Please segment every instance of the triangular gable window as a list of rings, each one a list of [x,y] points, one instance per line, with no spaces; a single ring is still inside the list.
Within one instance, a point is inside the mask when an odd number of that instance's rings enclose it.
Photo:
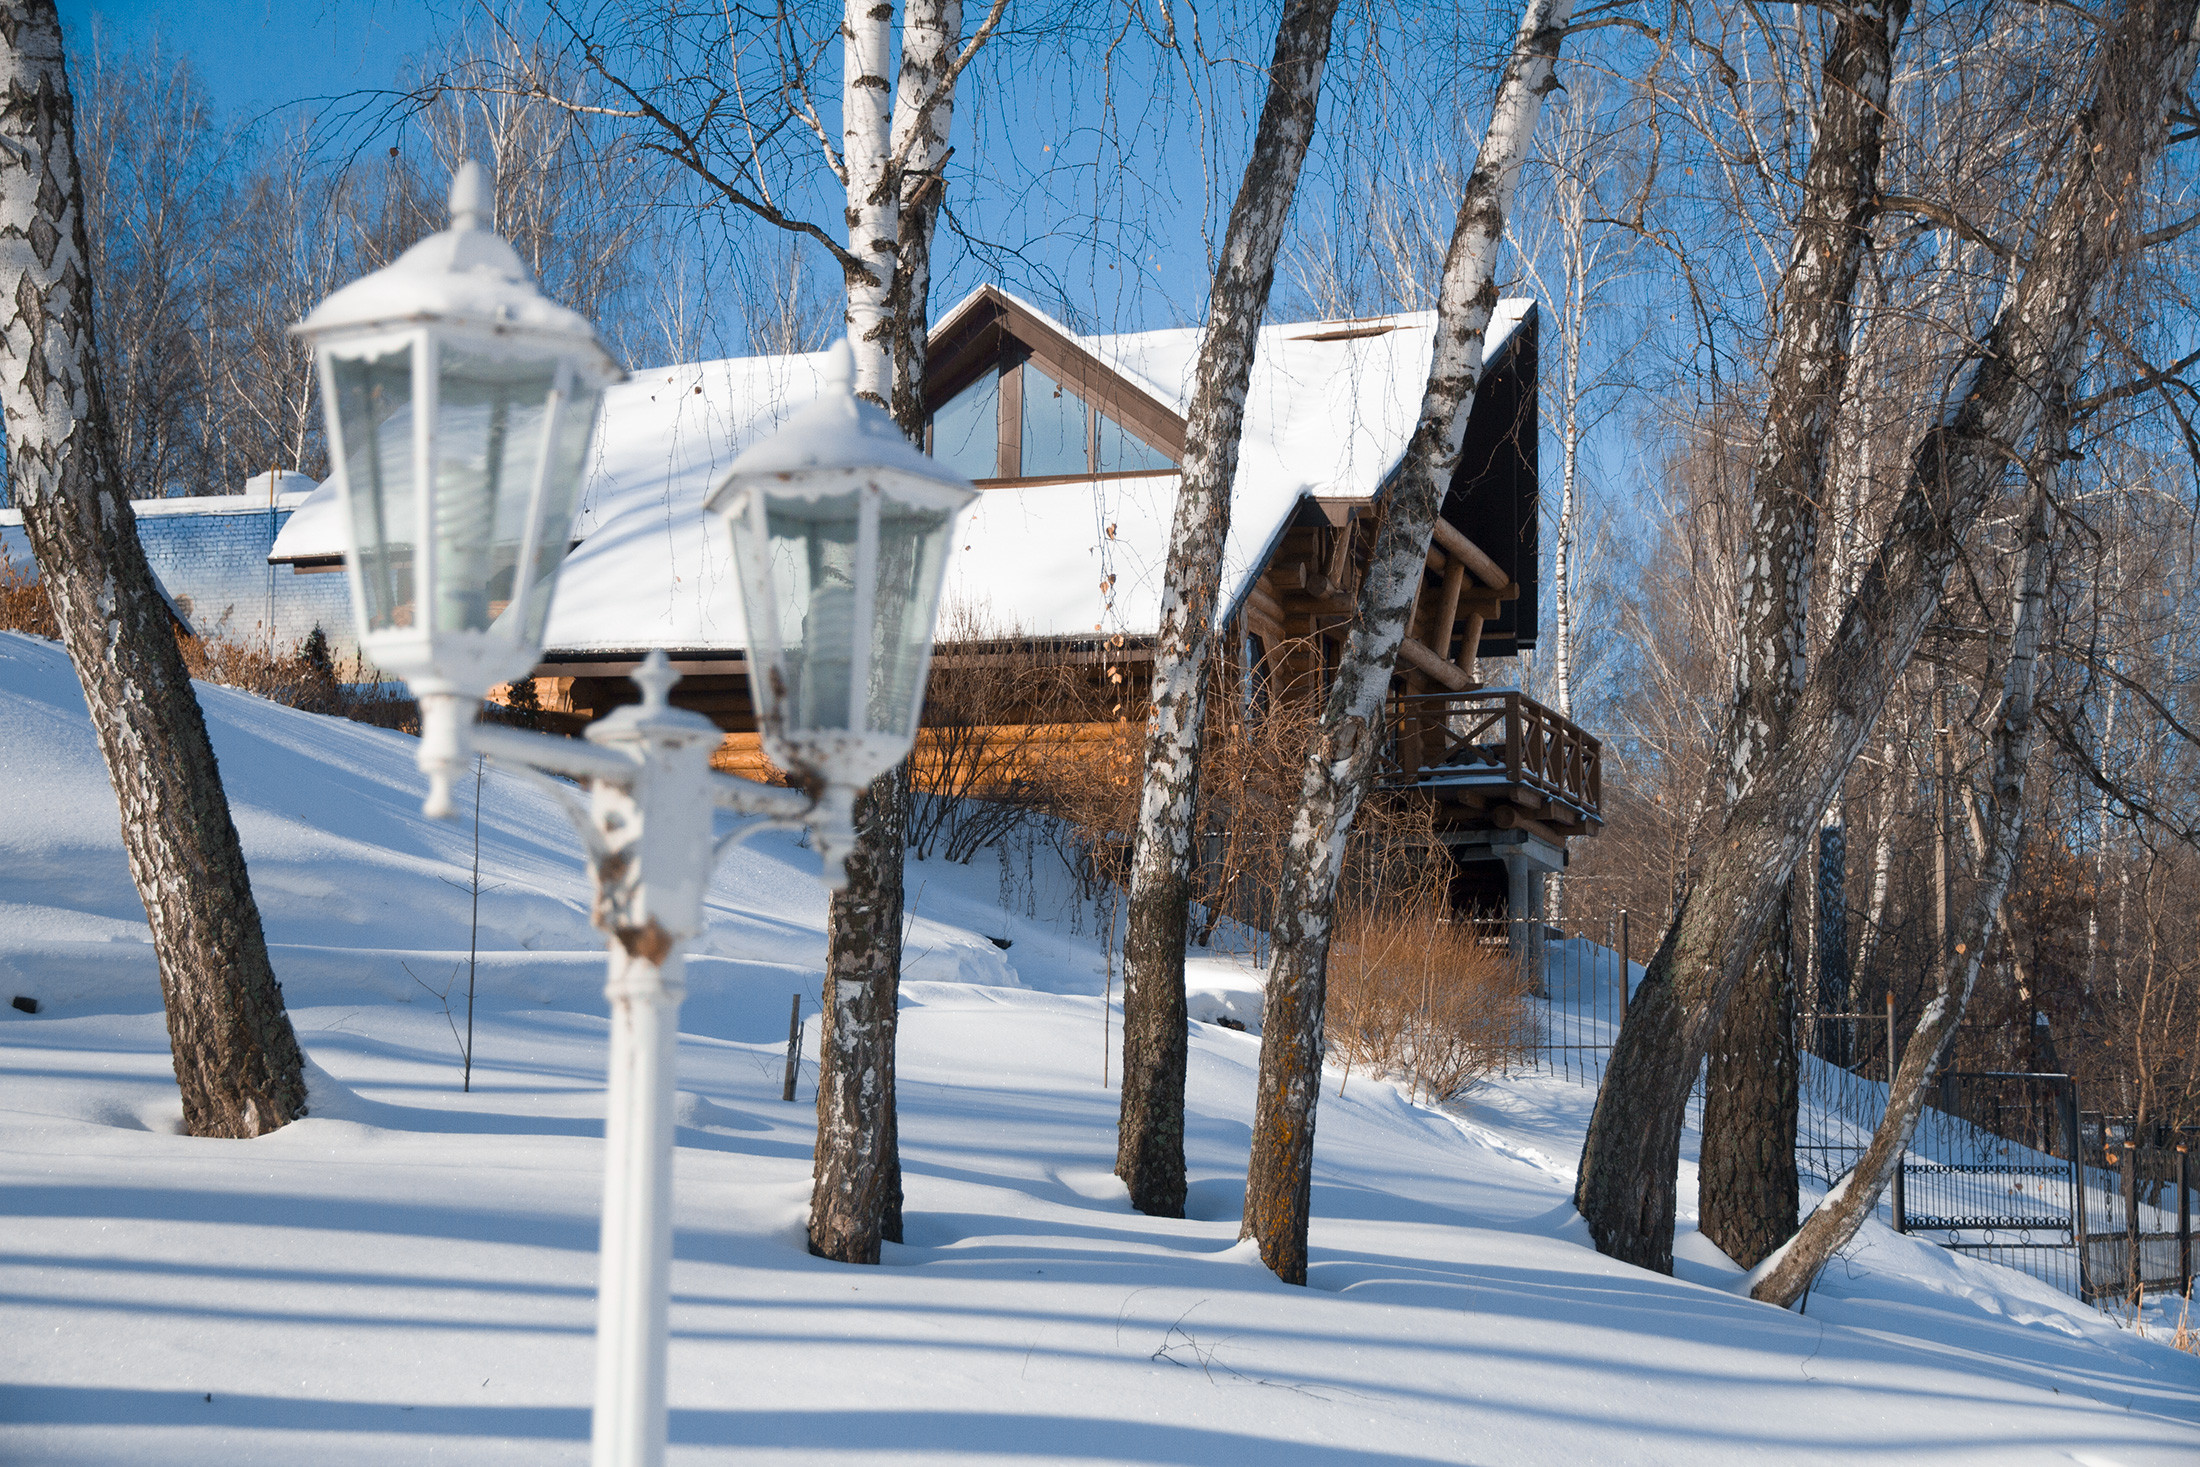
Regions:
[[[927,451],[971,480],[982,482],[1074,480],[1105,476],[1172,472],[1178,465],[1169,445],[1181,439],[1182,422],[1069,340],[1043,329],[1029,342],[1010,324],[1011,304],[988,291],[979,319],[948,324],[946,339],[934,343],[951,348],[934,359],[944,369],[928,383],[936,406],[927,430]]]
[[[1176,466],[1171,457],[1049,375],[1035,360],[1028,358],[986,370],[937,408],[930,425],[928,446],[933,455],[972,480],[1063,479],[1173,471]]]

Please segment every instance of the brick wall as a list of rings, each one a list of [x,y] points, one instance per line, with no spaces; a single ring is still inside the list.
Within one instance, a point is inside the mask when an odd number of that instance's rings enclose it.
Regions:
[[[280,649],[294,648],[318,625],[325,631],[335,655],[349,659],[356,643],[347,579],[340,571],[300,573],[291,567],[268,565],[267,554],[294,506],[241,495],[187,500],[145,501],[137,505],[139,537],[154,572],[200,636],[246,642],[269,640]],[[0,546],[19,572],[35,569],[17,510],[0,511]]]

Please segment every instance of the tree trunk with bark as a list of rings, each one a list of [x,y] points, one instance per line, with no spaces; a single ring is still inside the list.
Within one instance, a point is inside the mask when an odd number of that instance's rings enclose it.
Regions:
[[[1777,303],[1782,328],[1768,384],[1768,410],[1753,477],[1752,523],[1741,578],[1735,687],[1719,761],[1728,806],[1750,789],[1768,747],[1780,740],[1801,691],[1810,632],[1809,599],[1828,449],[1846,381],[1854,297],[1875,203],[1893,56],[1908,17],[1908,0],[1888,0],[1836,10],[1832,40],[1821,69],[1817,127]],[[1796,1221],[1792,932],[1757,957],[1756,971],[1770,976],[1740,986],[1707,1072],[1699,1209],[1703,1231],[1747,1266],[1792,1234]]]
[[[853,358],[853,384],[856,395],[890,410],[893,385],[891,298],[899,240],[900,180],[893,166],[891,131],[893,88],[890,77],[892,5],[875,0],[848,0],[843,16],[842,165],[845,176],[848,262],[844,265],[847,335]]]
[[[186,1131],[196,1136],[253,1137],[306,1113],[303,1061],[268,956],[259,916],[204,720],[140,542],[127,490],[116,472],[97,366],[83,206],[61,26],[52,0],[13,0],[0,6],[0,138],[0,285],[13,308],[0,328],[0,407],[4,407],[12,484],[46,592],[77,674],[120,810],[124,849],[147,915],[158,965]]]
[[[1135,832],[1125,945],[1123,1080],[1116,1170],[1137,1209],[1152,1215],[1182,1217],[1186,1191],[1183,1132],[1187,1045],[1184,961],[1195,853],[1201,742],[1210,669],[1222,621],[1221,572],[1249,378],[1279,248],[1314,125],[1337,0],[1290,0],[1279,24],[1264,107],[1215,270],[1186,436],[1155,650],[1139,824]]]
[[[2059,187],[2038,223],[2022,272],[1954,378],[1943,417],[1914,448],[1906,488],[1823,657],[1811,671],[1784,737],[1766,747],[1751,787],[1730,809],[1624,1020],[1585,1142],[1575,1200],[1602,1252],[1670,1273],[1674,1187],[1681,1124],[1690,1082],[1788,879],[1938,606],[1944,580],[1998,488],[2012,453],[2024,453],[2041,425],[2044,385],[2062,379],[2082,358],[2101,286],[2122,252],[2141,179],[2162,144],[2169,100],[2181,94],[2193,73],[2191,0],[2134,0],[2111,22],[2096,63],[2100,89],[2058,138]]]
[[[889,110],[885,79],[892,12],[889,5],[849,4],[844,16],[844,145],[849,253],[868,269],[847,266],[848,317],[858,392],[888,406],[901,430],[921,447],[928,410],[924,397],[932,236],[942,194],[956,79],[1001,20],[1005,0],[996,0],[972,40],[961,46],[962,0],[912,0],[905,8],[900,72]],[[903,861],[911,786],[906,760],[861,796],[846,888],[830,901],[810,1238],[811,1252],[845,1262],[877,1263],[880,1240],[901,1241],[903,1200],[894,1081],[896,1021],[905,906]]]
[[[905,764],[878,778],[856,801],[857,838],[848,861],[847,885],[831,897],[817,1096],[817,1130],[808,1245],[813,1254],[846,1263],[877,1264],[882,1240],[901,1240],[901,1191],[895,1118],[894,1049],[902,929],[905,772]]]
[[[1940,990],[1926,1008],[1902,1054],[1883,1117],[1860,1161],[1830,1192],[1751,1289],[1753,1299],[1794,1308],[1827,1260],[1850,1240],[1873,1209],[1904,1154],[1975,986],[1993,924],[1999,917],[2024,828],[2026,774],[2035,737],[2034,704],[2054,522],[2053,497],[2047,489],[2059,467],[2067,439],[2058,431],[2042,436],[2047,452],[2034,454],[2011,610],[2011,627],[1992,739],[1993,802],[1976,881],[1957,923],[1956,943],[1942,961]]]
[[[1529,0],[1473,171],[1467,179],[1439,285],[1436,340],[1417,423],[1385,501],[1355,617],[1307,757],[1279,885],[1273,954],[1266,992],[1255,1122],[1241,1236],[1257,1238],[1264,1262],[1286,1283],[1305,1283],[1313,1134],[1323,1055],[1326,970],[1338,878],[1351,825],[1372,777],[1388,687],[1483,366],[1487,328],[1496,304],[1495,268],[1518,178],[1546,93],[1556,85],[1555,66],[1572,0]]]
[[[1712,1043],[1703,1111],[1703,1148],[1699,1170],[1699,1230],[1743,1269],[1752,1268],[1795,1233],[1800,1199],[1795,1147],[1799,1099],[1797,1053],[1793,1037],[1796,971],[1792,893],[1773,920],[1772,928]]]

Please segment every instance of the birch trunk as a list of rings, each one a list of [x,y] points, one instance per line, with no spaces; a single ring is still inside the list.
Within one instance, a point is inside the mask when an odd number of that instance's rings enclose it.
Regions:
[[[858,800],[846,885],[829,900],[827,966],[823,985],[816,1135],[808,1241],[811,1253],[845,1263],[876,1264],[892,1213],[894,1236],[899,1234],[900,1188],[898,1157],[887,1150],[893,1127],[892,1049],[902,931],[905,764],[880,777]],[[899,237],[900,188],[891,165],[889,62],[892,5],[850,2],[843,15],[843,149],[848,250],[854,262],[845,266],[846,314],[855,392],[887,408],[894,387],[892,302]]]
[[[1873,1209],[1913,1135],[1928,1092],[1954,1039],[1978,977],[1989,936],[2001,910],[2024,827],[2026,775],[2035,735],[2033,711],[2054,520],[2053,501],[2048,489],[2067,439],[2060,431],[2050,435],[2054,452],[2036,454],[2011,612],[2011,635],[1992,740],[1993,805],[1978,876],[1958,923],[1954,949],[1944,956],[1939,991],[1927,1006],[1903,1052],[1883,1117],[1859,1163],[1835,1186],[1752,1287],[1752,1298],[1792,1308],[1802,1299],[1825,1262],[1850,1240]]]
[[[1117,1170],[1138,1210],[1157,1216],[1182,1217],[1186,1190],[1183,1127],[1187,1050],[1184,960],[1194,860],[1202,733],[1209,672],[1222,622],[1221,574],[1248,382],[1279,248],[1314,125],[1337,0],[1290,0],[1279,23],[1265,103],[1214,275],[1190,413],[1155,650],[1140,815],[1135,835],[1125,943],[1124,1042]]]
[[[1497,300],[1494,272],[1517,181],[1546,93],[1556,85],[1555,66],[1572,0],[1529,0],[1473,171],[1466,182],[1439,286],[1436,343],[1416,426],[1383,508],[1355,617],[1305,767],[1281,876],[1271,967],[1265,1002],[1255,1122],[1241,1236],[1257,1238],[1264,1262],[1286,1283],[1305,1283],[1312,1145],[1321,1073],[1326,970],[1338,876],[1351,826],[1372,775],[1385,697],[1482,368],[1487,329]]]
[[[1782,326],[1768,385],[1767,415],[1753,477],[1752,523],[1739,582],[1737,679],[1722,748],[1725,803],[1730,807],[1751,788],[1768,747],[1781,739],[1802,687],[1810,635],[1809,598],[1829,443],[1843,395],[1857,282],[1876,198],[1893,56],[1908,18],[1909,0],[1889,0],[1838,9],[1820,77],[1816,131],[1776,305]],[[1699,1190],[1701,1230],[1747,1268],[1792,1234],[1797,1220],[1792,922],[1786,934],[1756,959],[1757,979],[1743,983],[1710,1049]]]
[[[2165,138],[2168,101],[2180,95],[2193,73],[2193,0],[2131,0],[2107,28],[2096,64],[2097,90],[2089,105],[2065,125],[2057,143],[2060,182],[2033,235],[2031,254],[2003,306],[1958,374],[1942,418],[1914,448],[1905,491],[1820,664],[1810,672],[1785,736],[1752,760],[1754,779],[1730,810],[1625,1016],[1585,1143],[1575,1199],[1601,1251],[1669,1273],[1679,1135],[1689,1085],[1787,879],[1848,771],[1938,605],[1944,579],[2001,482],[2011,452],[2024,453],[2042,422],[2042,386],[2064,378],[2082,360],[2100,288],[2124,247],[2141,179]]]
[[[274,1130],[306,1112],[302,1059],[271,967],[248,875],[202,715],[140,543],[128,494],[117,473],[97,367],[85,227],[62,33],[53,0],[12,0],[0,7],[0,139],[0,287],[14,307],[0,327],[0,407],[4,407],[11,479],[44,587],[78,676],[120,809],[122,839],[155,946],[186,1131],[197,1136],[252,1137]]]
[[[856,394],[890,410],[893,384],[891,297],[899,239],[900,181],[893,166],[890,127],[894,89],[889,81],[892,5],[885,0],[848,0],[843,18],[843,167],[845,172],[847,249],[854,262],[845,267],[847,333],[853,356],[853,383]]]
[[[1712,1045],[1703,1110],[1703,1144],[1699,1174],[1699,1227],[1704,1236],[1744,1269],[1754,1267],[1795,1233],[1800,1191],[1795,1149],[1799,1099],[1797,1051],[1794,1042],[1795,985],[1794,890],[1792,885],[1773,918],[1770,932],[1742,982]]]
[[[808,1239],[811,1253],[846,1263],[877,1264],[882,1240],[900,1241],[901,1198],[894,1091],[894,1047],[902,925],[905,764],[878,778],[856,802],[857,840],[849,857],[846,887],[831,898],[827,967],[823,985],[816,1142]]]
[[[905,7],[901,66],[889,114],[884,79],[891,5],[848,6],[844,25],[849,251],[876,272],[876,280],[847,269],[848,315],[858,391],[888,406],[901,430],[920,446],[929,410],[924,398],[932,234],[942,194],[956,78],[999,23],[1005,0],[996,0],[978,31],[960,50],[962,0],[913,0]],[[856,837],[845,886],[828,904],[828,945],[810,1234],[811,1252],[845,1262],[877,1263],[881,1242],[902,1240],[903,1208],[894,1074],[898,989],[905,910],[903,862],[911,787],[907,761],[875,782],[857,804]]]

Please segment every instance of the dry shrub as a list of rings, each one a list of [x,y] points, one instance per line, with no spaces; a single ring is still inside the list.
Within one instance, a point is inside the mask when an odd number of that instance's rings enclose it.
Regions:
[[[4,545],[0,545],[0,630],[23,632],[53,640],[59,640],[59,627],[36,576],[17,566],[8,555]]]
[[[244,691],[290,707],[413,734],[418,732],[418,704],[404,695],[401,684],[388,680],[356,658],[350,668],[340,670],[331,657],[325,635],[317,628],[308,638],[289,651],[279,651],[266,644],[178,636],[185,662],[191,677]]]
[[[982,606],[951,604],[945,611],[912,762],[915,787],[908,842],[920,860],[938,854],[966,863],[978,850],[1001,842],[1038,812],[1057,816],[1078,832],[1077,843],[1099,849],[1127,825],[1101,807],[1117,805],[1128,768],[1123,749],[1135,750],[1137,729],[1120,718],[1119,670],[1110,664],[1121,637],[1071,641],[1032,637],[1012,623],[999,622]]]
[[[1430,883],[1406,898],[1351,903],[1341,908],[1328,962],[1326,1032],[1329,1046],[1352,1066],[1402,1081],[1422,1100],[1439,1104],[1459,1097],[1486,1077],[1528,1063],[1537,1038],[1529,987],[1503,944],[1481,935],[1475,923],[1445,913],[1439,888]]]

